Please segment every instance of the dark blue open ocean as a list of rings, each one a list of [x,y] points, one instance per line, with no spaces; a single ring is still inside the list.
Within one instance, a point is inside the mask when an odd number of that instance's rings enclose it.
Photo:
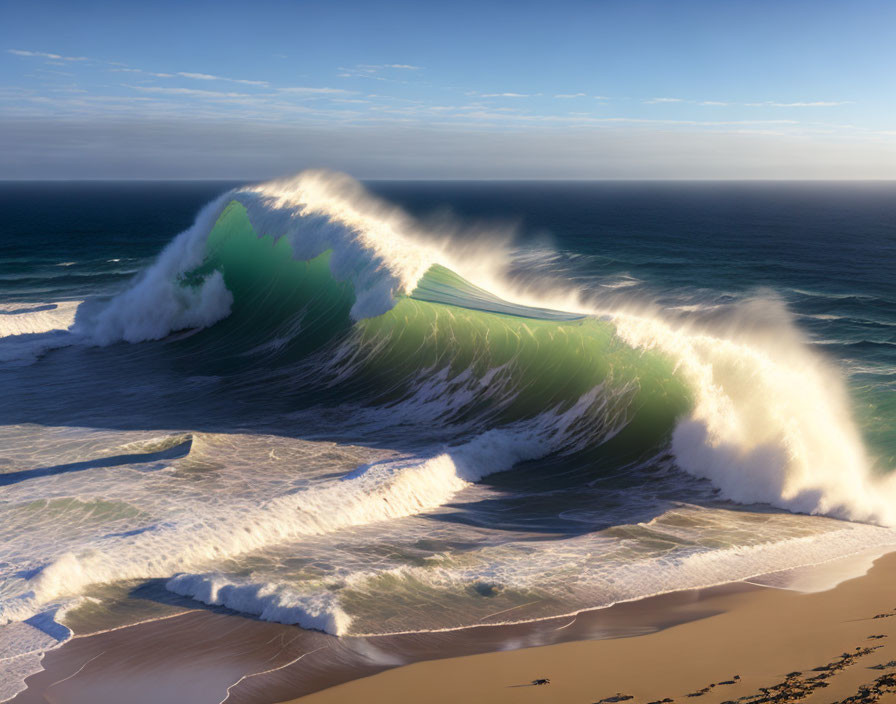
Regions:
[[[182,597],[341,636],[430,631],[544,619],[681,589],[714,585],[896,546],[896,202],[896,184],[884,183],[490,182],[356,182],[337,174],[305,172],[289,180],[250,185],[216,182],[0,183],[0,485],[0,701],[16,693],[46,650],[69,638],[68,619],[103,622],[103,609],[125,613],[129,594],[147,583]]]

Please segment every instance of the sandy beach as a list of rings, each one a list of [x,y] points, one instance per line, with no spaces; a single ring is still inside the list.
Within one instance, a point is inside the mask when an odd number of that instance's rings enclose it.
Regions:
[[[832,590],[807,595],[773,588],[708,595],[701,601],[704,607],[720,613],[642,636],[564,644],[419,663],[334,687],[294,701],[304,704],[333,704],[344,702],[479,702],[502,703],[553,702],[562,703],[690,701],[713,702],[843,702],[896,701],[896,600],[892,591],[896,572],[896,554],[880,558],[866,576],[846,581]],[[530,684],[535,679],[550,679],[550,684],[538,686]]]
[[[16,704],[109,702],[113,701],[254,704],[291,701],[313,704],[345,702],[561,702],[594,704],[627,701],[639,704],[664,701],[826,702],[896,700],[896,603],[891,592],[896,572],[896,553],[879,558],[865,576],[850,579],[827,591],[806,593],[744,583],[664,595],[562,619],[511,626],[474,628],[439,634],[414,634],[376,638],[342,638],[251,618],[220,609],[194,609],[172,604],[168,618],[76,637],[44,658],[44,671],[29,678],[28,689],[13,700]],[[878,692],[851,700],[877,681]],[[531,685],[535,679],[550,679],[550,684]],[[826,569],[836,579],[836,564]]]

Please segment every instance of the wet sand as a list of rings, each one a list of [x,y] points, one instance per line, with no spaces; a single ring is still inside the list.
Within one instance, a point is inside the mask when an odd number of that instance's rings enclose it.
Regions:
[[[91,625],[105,629],[101,633],[78,635],[43,658],[44,671],[27,678],[28,689],[12,700],[16,704],[46,702],[80,704],[127,701],[131,704],[166,702],[198,704],[223,702],[270,703],[325,689],[345,682],[418,661],[546,645],[575,640],[619,638],[645,634],[713,614],[712,599],[723,594],[759,590],[754,585],[734,584],[705,590],[684,591],[563,618],[509,626],[489,626],[438,633],[411,634],[368,638],[339,638],[286,625],[266,622],[220,608],[196,609],[196,603],[185,599],[165,605],[166,618],[123,627],[115,625],[117,614],[102,614],[68,623],[78,634]],[[143,614],[150,606],[129,601],[125,612]]]
[[[639,637],[580,642],[418,663],[328,689],[294,701],[304,704],[329,704],[358,701],[374,704],[381,702],[468,702],[511,703],[541,702],[586,704],[630,701],[634,704],[661,702],[800,702],[818,703],[896,701],[896,554],[879,558],[866,576],[849,580],[831,590],[811,595],[771,588],[705,595],[702,605],[719,613]],[[535,679],[550,679],[550,684],[531,685]]]
[[[859,686],[896,672],[896,662],[880,670],[869,668],[896,660],[896,582],[896,553],[880,558],[866,576],[850,580],[827,592],[808,594],[744,584],[681,592],[538,623],[372,638],[341,638],[250,618],[221,609],[196,609],[193,601],[171,607],[169,618],[77,637],[44,657],[44,671],[27,679],[28,689],[13,700],[17,704],[103,704],[107,702],[195,704],[214,703],[264,704],[297,700],[309,704],[345,702],[595,702],[630,701],[639,704],[664,700],[714,702],[743,699],[748,704],[769,701],[835,702],[857,693]],[[550,678],[550,684],[531,686],[538,678]],[[896,700],[896,694],[884,694],[878,701]],[[784,687],[764,695],[760,688]]]

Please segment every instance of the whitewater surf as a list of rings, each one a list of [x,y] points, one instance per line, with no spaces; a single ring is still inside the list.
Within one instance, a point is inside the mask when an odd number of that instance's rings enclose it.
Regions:
[[[0,699],[14,695],[46,649],[67,639],[66,614],[125,601],[129,591],[154,579],[170,593],[342,637],[442,630],[549,618],[677,590],[719,584],[896,545],[896,494],[886,442],[870,449],[842,368],[808,335],[780,290],[760,286],[733,294],[720,283],[652,289],[630,273],[605,275],[598,252],[514,240],[511,231],[447,218],[415,218],[342,174],[305,172],[293,178],[234,188],[205,205],[191,226],[124,281],[109,278],[123,266],[113,249],[53,270],[37,263],[27,288],[12,278],[0,311],[0,374],[3,378],[0,551],[0,656],[12,674],[0,685]],[[874,356],[878,387],[892,383],[892,370]],[[81,290],[71,279],[79,274],[92,282]]]

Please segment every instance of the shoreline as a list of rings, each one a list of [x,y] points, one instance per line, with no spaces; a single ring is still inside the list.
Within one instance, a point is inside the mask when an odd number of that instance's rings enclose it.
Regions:
[[[413,677],[414,668],[451,668],[469,658],[508,657],[514,653],[536,651],[553,653],[552,649],[629,641],[641,642],[665,632],[704,623],[763,599],[807,598],[813,595],[779,589],[782,579],[766,579],[674,592],[546,620],[509,625],[476,626],[459,630],[369,637],[340,638],[287,625],[263,621],[220,608],[204,608],[186,599],[175,607],[184,610],[155,619],[89,634],[78,634],[61,646],[46,653],[42,662],[44,670],[26,679],[27,689],[9,701],[16,703],[101,701],[112,686],[118,698],[134,702],[180,701],[188,691],[190,703],[242,702],[249,704],[302,700],[326,702],[344,687],[363,689],[350,697],[376,698],[380,679]],[[872,572],[884,564],[896,577],[896,552],[879,559]],[[870,555],[858,555],[851,569],[874,560]],[[538,688],[556,696],[555,686]],[[762,597],[766,592],[780,597]]]
[[[733,583],[699,590],[685,590],[580,613],[571,620],[568,616],[508,625],[490,625],[447,631],[367,637],[341,637],[266,621],[218,607],[194,607],[138,623],[78,634],[43,656],[43,670],[27,678],[27,689],[8,701],[12,704],[31,704],[48,701],[101,702],[112,681],[116,692],[131,702],[175,701],[189,688],[191,702],[270,702],[318,691],[393,668],[421,661],[592,638],[624,638],[658,630],[713,614],[704,603],[715,595],[761,590],[761,586]],[[292,667],[302,659],[302,667]]]
[[[603,703],[630,701],[634,704],[699,700],[703,704],[740,701],[756,704],[763,702],[863,702],[896,701],[896,597],[891,586],[896,582],[896,552],[879,557],[866,575],[852,578],[827,591],[803,593],[769,587],[708,594],[700,601],[715,613],[636,637],[581,641],[415,663],[301,697],[282,700],[283,704],[332,704],[349,701],[381,702],[400,701],[508,703],[512,702]],[[531,684],[539,678],[551,681],[542,687]]]

